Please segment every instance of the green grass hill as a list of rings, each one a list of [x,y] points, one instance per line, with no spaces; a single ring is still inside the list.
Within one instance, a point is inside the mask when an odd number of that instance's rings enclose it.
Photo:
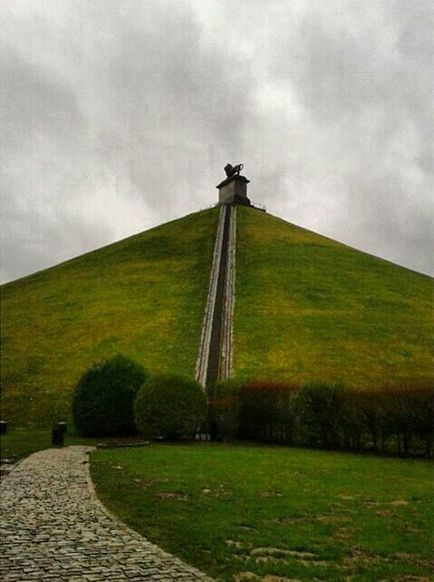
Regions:
[[[174,221],[6,285],[2,289],[2,417],[18,424],[43,424],[69,416],[69,405],[73,388],[79,376],[92,363],[119,352],[140,362],[151,372],[167,372],[193,376],[206,298],[211,260],[219,210],[211,209]],[[254,209],[238,207],[236,299],[234,326],[234,370],[236,376],[301,381],[316,379],[343,381],[349,385],[368,387],[389,382],[415,383],[432,377],[431,343],[433,282],[430,278],[358,251]]]
[[[354,386],[367,388],[390,383],[415,383],[433,379],[433,345],[432,341],[434,281],[429,277],[359,251],[330,239],[293,225],[273,216],[242,207],[238,211],[237,271],[234,331],[234,374],[243,377],[290,380],[301,382],[313,380],[338,381]]]
[[[152,373],[169,372],[193,376],[209,279],[209,272],[219,211],[212,209],[171,222],[35,274],[5,285],[2,289],[2,417],[19,424],[26,423],[46,424],[61,417],[68,417],[72,391],[80,375],[93,363],[119,352],[141,363]]]

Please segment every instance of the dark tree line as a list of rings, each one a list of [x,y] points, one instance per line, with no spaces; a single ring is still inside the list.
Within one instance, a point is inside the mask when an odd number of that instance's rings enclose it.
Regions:
[[[294,384],[265,381],[240,383],[229,382],[219,386],[214,406],[218,416],[222,439],[236,438],[268,443],[290,444],[322,448],[362,451],[368,449],[385,453],[433,456],[433,423],[434,395],[433,388],[428,383],[409,386],[386,386],[371,390],[349,389],[339,385],[317,382],[299,386]]]

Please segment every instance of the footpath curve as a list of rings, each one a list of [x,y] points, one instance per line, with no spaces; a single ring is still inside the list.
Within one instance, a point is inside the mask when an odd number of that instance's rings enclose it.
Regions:
[[[171,581],[175,580],[196,581],[212,581],[206,575],[159,548],[115,519],[97,499],[90,480],[88,464],[88,453],[92,447],[75,446],[58,449],[49,449],[35,453],[18,464],[2,481],[0,486],[1,502],[1,520],[0,524],[1,546],[0,570],[4,581],[68,581],[72,582],[87,581]]]

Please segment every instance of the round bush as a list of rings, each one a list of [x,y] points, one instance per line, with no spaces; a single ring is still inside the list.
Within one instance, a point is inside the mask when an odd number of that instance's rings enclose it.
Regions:
[[[152,377],[148,379],[138,393],[134,406],[135,423],[140,432],[147,436],[152,437],[160,436],[171,439],[175,439],[184,436],[193,436],[200,425],[206,419],[207,409],[207,400],[202,386],[196,381],[172,375]]]
[[[134,400],[137,393],[147,378],[147,373],[141,365],[121,355],[117,355],[112,358],[101,363],[94,365],[83,374],[75,389],[72,408],[75,425],[80,433],[89,436],[106,436],[120,434],[132,434],[135,430],[133,411]]]

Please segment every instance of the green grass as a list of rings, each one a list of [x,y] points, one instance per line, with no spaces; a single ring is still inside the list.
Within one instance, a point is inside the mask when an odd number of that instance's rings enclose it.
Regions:
[[[100,499],[125,522],[151,540],[221,580],[230,580],[244,572],[252,572],[259,576],[273,575],[302,580],[354,580],[429,579],[432,542],[432,466],[428,462],[273,447],[202,445],[152,445],[146,448],[122,450],[98,450],[91,455],[91,471]]]
[[[431,278],[361,252],[266,214],[248,208],[238,207],[236,300],[234,326],[234,366],[236,377],[266,378],[304,382],[318,379],[346,383],[352,386],[371,387],[384,383],[411,383],[433,378],[433,310],[434,286]]]
[[[0,437],[0,442],[1,460],[7,459],[14,462],[35,452],[51,447],[51,428],[45,427],[46,428],[31,429],[19,428],[9,429],[7,434]],[[105,440],[101,438],[95,438],[81,437],[75,433],[67,432],[64,439],[65,446],[76,445],[94,445]]]
[[[218,215],[217,210],[207,210],[161,226],[2,287],[2,417],[17,424],[47,425],[60,418],[69,419],[72,390],[80,375],[93,363],[119,352],[141,363],[152,373],[175,373],[193,376],[208,285],[209,273]]]

